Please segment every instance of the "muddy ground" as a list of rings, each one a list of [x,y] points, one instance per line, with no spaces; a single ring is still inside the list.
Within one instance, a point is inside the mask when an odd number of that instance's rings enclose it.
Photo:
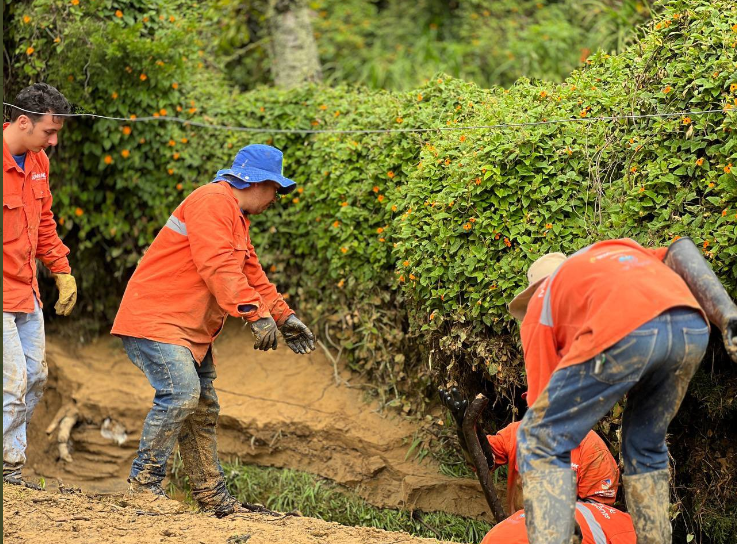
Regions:
[[[262,514],[248,514],[219,519],[187,510],[179,503],[165,499],[152,503],[141,504],[127,500],[122,495],[102,496],[91,496],[84,494],[61,494],[57,492],[34,491],[10,485],[3,485],[3,543],[83,544],[136,544],[185,542],[195,544],[270,544],[278,543],[313,544],[328,542],[332,544],[427,544],[439,542],[432,539],[417,538],[405,533],[384,531],[370,528],[347,527],[311,518],[295,517],[269,517]]]
[[[417,425],[398,417],[380,413],[376,404],[367,404],[361,383],[344,368],[338,368],[339,385],[331,361],[319,350],[307,356],[296,356],[283,345],[275,352],[253,351],[249,333],[233,321],[216,343],[217,378],[215,385],[220,398],[219,447],[222,459],[260,465],[297,469],[319,475],[349,487],[374,506],[448,512],[468,517],[490,520],[488,510],[477,480],[448,478],[439,473],[437,464],[426,457],[421,464],[406,455]],[[31,425],[27,474],[80,487],[88,493],[119,493],[125,490],[125,479],[135,453],[144,417],[151,404],[153,392],[142,373],[129,362],[119,340],[105,336],[86,346],[76,346],[52,336],[48,339],[47,356],[50,372],[49,385]],[[80,414],[71,434],[71,463],[60,459],[56,432],[47,435],[45,431],[63,406]],[[126,432],[122,444],[102,428]]]

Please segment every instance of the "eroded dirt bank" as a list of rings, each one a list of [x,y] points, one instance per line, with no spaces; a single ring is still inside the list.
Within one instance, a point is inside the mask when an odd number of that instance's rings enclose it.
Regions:
[[[406,533],[384,531],[370,528],[348,527],[311,518],[295,517],[274,518],[259,514],[248,514],[219,519],[183,509],[167,509],[134,503],[121,496],[90,496],[83,494],[63,494],[30,490],[10,485],[3,485],[3,541],[7,543],[83,544],[135,544],[159,542],[188,542],[194,544],[269,544],[281,542],[295,544],[313,544],[327,542],[334,544],[431,544],[439,541],[414,537]]]
[[[249,335],[234,322],[216,343],[218,378],[215,383],[221,406],[219,447],[222,459],[239,459],[245,463],[297,469],[320,475],[355,489],[366,500],[375,506],[449,512],[468,517],[488,519],[488,509],[476,480],[448,478],[439,474],[436,464],[426,458],[421,464],[405,457],[416,427],[397,417],[379,415],[375,405],[365,404],[361,388],[336,385],[332,363],[319,351],[307,356],[296,356],[283,346],[277,352],[254,352]],[[122,492],[125,488],[125,479],[135,452],[143,420],[148,410],[153,392],[141,372],[129,362],[118,339],[104,337],[85,347],[72,347],[52,337],[48,340],[47,358],[50,370],[49,386],[31,426],[28,473],[58,479],[94,492]],[[73,407],[80,415],[71,435],[71,462],[59,459],[56,433],[47,435],[45,431],[62,406]],[[125,430],[125,441],[121,444],[100,432],[102,427]],[[341,378],[356,383],[347,371],[341,369]]]

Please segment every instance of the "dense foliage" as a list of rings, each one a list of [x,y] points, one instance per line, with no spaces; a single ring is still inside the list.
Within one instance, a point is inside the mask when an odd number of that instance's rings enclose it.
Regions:
[[[300,190],[253,224],[255,244],[271,278],[283,288],[325,340],[346,355],[353,367],[369,374],[386,402],[408,411],[422,407],[433,381],[485,379],[485,388],[496,390],[497,413],[510,418],[525,384],[515,325],[504,307],[524,285],[528,263],[547,251],[571,252],[596,239],[629,236],[646,245],[665,245],[679,235],[693,237],[733,296],[737,297],[737,141],[733,134],[737,121],[737,12],[731,1],[675,0],[660,6],[663,14],[647,26],[643,39],[620,54],[593,53],[587,66],[559,84],[521,79],[508,89],[487,89],[440,74],[412,91],[392,92],[343,87],[307,87],[288,92],[266,89],[239,94],[207,49],[197,5],[157,0],[97,1],[37,0],[13,7],[14,81],[46,80],[56,85],[82,109],[117,116],[177,116],[199,122],[279,129],[377,129],[437,127],[427,132],[286,134],[240,132],[167,122],[79,120],[68,123],[52,167],[55,207],[81,288],[81,314],[110,320],[135,263],[180,199],[230,161],[239,147],[249,143],[269,143],[286,150],[286,174],[300,182]],[[737,461],[734,446],[736,372],[717,351],[694,384],[676,432],[699,448],[699,462],[682,442],[678,476],[680,494],[689,514],[718,541],[728,542],[737,530],[725,520],[734,519]],[[704,428],[704,420],[726,441],[703,441],[693,428]],[[529,123],[567,118],[570,122],[494,128],[472,128],[507,123]],[[673,116],[621,119],[625,115],[658,112]],[[602,430],[613,439],[617,426],[616,416]],[[702,470],[705,465],[723,467],[715,473]]]

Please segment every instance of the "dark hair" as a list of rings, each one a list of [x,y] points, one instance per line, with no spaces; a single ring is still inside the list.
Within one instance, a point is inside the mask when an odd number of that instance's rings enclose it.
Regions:
[[[16,107],[11,107],[11,114],[10,118],[11,122],[16,121],[20,115],[26,115],[35,124],[45,113],[60,114],[67,114],[71,112],[71,106],[65,97],[54,87],[45,83],[36,83],[18,92],[14,104]],[[28,113],[28,111],[37,112],[41,114],[33,113]]]

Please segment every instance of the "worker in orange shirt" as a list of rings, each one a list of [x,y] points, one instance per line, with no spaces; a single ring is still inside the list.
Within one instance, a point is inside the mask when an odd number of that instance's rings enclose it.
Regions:
[[[571,453],[571,468],[575,474],[578,501],[595,501],[609,505],[614,505],[619,484],[619,470],[616,462],[605,443],[597,433],[591,430]],[[482,445],[490,469],[494,470],[504,465],[508,465],[507,480],[507,511],[514,512],[522,507],[523,493],[517,458],[517,433],[521,422],[517,421],[509,424],[495,434],[486,434],[477,430],[480,439],[488,443],[488,449]],[[468,404],[455,386],[449,390],[440,389],[441,402],[451,412],[458,426],[458,438],[465,457],[471,459],[462,429],[462,424]]]
[[[22,90],[15,99],[9,123],[3,124],[3,454],[3,482],[38,488],[35,484],[23,480],[21,472],[26,460],[27,426],[42,395],[48,374],[45,358],[44,322],[37,278],[36,259],[40,260],[52,273],[59,290],[59,299],[55,306],[58,315],[69,316],[77,298],[76,284],[67,258],[69,251],[56,232],[49,181],[49,160],[44,150],[58,143],[58,133],[63,127],[65,114],[70,112],[70,105],[59,91],[45,83],[37,83]]]
[[[255,339],[254,348],[266,351],[277,348],[279,330],[292,352],[305,354],[315,350],[315,339],[311,331],[300,321],[265,275],[250,239],[248,217],[266,211],[279,194],[290,193],[297,185],[282,175],[282,152],[267,145],[249,145],[239,151],[231,168],[219,171],[212,182],[195,190],[174,211],[145,254],[128,284],[111,332],[120,337],[131,361],[142,370],[156,391],[153,406],[144,423],[138,451],[129,476],[130,492],[165,496],[161,483],[165,475],[166,464],[177,442],[192,489],[192,495],[202,509],[222,517],[239,510],[239,503],[227,490],[218,458],[216,433],[219,405],[213,382],[216,376],[211,346],[229,315],[247,320]]]
[[[573,528],[576,494],[574,474],[570,468],[570,452],[624,394],[628,394],[622,422],[622,446],[625,474],[623,478],[629,512],[633,520],[639,544],[660,544],[671,541],[668,456],[665,433],[683,398],[689,382],[705,352],[709,336],[707,318],[721,329],[728,354],[737,362],[737,308],[692,241],[681,238],[668,248],[646,249],[628,238],[595,243],[570,257],[555,252],[536,260],[528,271],[529,286],[509,304],[510,313],[520,320],[530,406],[518,431],[519,463],[523,482],[527,532],[531,544],[569,544]]]
[[[607,505],[591,501],[577,501],[575,507],[575,522],[580,530],[581,544],[637,544],[637,539],[630,515]],[[492,528],[485,536],[480,544],[529,544],[525,523],[526,517],[524,510],[519,510]]]

